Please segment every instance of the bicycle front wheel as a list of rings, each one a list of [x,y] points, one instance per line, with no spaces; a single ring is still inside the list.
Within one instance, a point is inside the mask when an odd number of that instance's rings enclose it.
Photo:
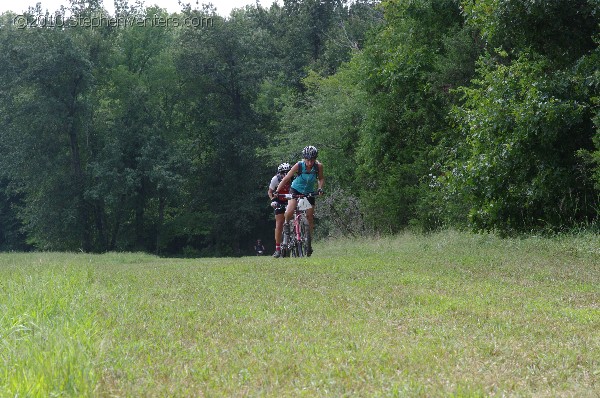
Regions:
[[[298,254],[297,257],[303,257],[306,255],[303,247],[303,243],[301,241],[297,241],[296,244],[296,253]]]
[[[311,243],[310,228],[307,218],[302,218],[300,226],[300,230],[302,239],[299,243],[301,245],[301,249],[304,256],[310,256],[310,252],[311,248],[310,247]]]
[[[294,257],[301,257],[301,252],[297,249],[299,249],[299,242],[294,239],[291,243],[290,248],[291,256]]]

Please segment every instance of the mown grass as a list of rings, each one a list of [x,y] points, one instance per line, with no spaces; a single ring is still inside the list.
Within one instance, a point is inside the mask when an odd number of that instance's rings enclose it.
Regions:
[[[449,231],[425,236],[407,234],[391,238],[363,241],[343,240],[317,243],[315,255],[309,259],[281,259],[261,258],[181,260],[160,258],[142,254],[83,254],[41,253],[0,255],[0,396],[123,396],[274,396],[599,396],[600,388],[600,237],[591,235],[501,240],[492,235],[473,235]]]

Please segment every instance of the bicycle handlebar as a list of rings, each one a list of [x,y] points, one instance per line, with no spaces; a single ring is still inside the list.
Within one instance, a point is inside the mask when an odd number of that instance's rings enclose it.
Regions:
[[[320,194],[313,192],[306,194],[277,194],[278,197],[288,199],[294,199],[307,198],[320,196]]]

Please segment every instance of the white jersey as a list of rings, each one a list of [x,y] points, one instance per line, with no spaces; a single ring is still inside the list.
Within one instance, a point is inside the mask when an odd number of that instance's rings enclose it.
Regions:
[[[276,191],[280,182],[283,178],[280,179],[278,175],[275,175],[272,179],[270,183],[269,187],[272,191]],[[289,193],[289,190],[290,186],[288,183],[288,186],[283,188],[278,192],[281,194],[285,194]]]
[[[276,190],[279,184],[280,180],[279,180],[277,175],[275,175],[272,179],[270,183],[269,188],[274,191]]]

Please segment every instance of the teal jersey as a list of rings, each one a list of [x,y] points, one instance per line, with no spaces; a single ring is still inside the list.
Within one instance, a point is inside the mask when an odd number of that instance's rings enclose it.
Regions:
[[[307,172],[305,162],[301,160],[298,164],[299,166],[298,171],[298,175],[292,183],[291,188],[303,194],[307,194],[315,191],[319,170],[319,163],[315,162],[311,170]]]

